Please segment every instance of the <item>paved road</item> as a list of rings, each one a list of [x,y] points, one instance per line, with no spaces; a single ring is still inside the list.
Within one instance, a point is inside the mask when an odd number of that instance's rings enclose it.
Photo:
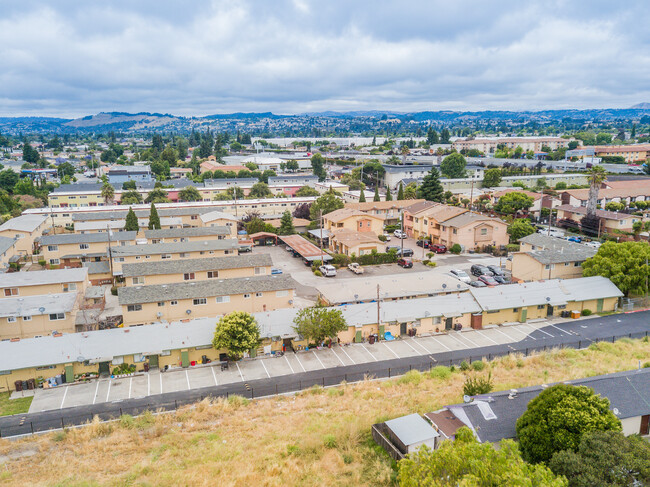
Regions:
[[[446,351],[437,353],[414,355],[410,357],[371,361],[367,363],[312,370],[294,374],[160,394],[142,398],[136,398],[117,401],[0,418],[0,436],[6,437],[85,423],[97,415],[101,420],[115,418],[122,414],[138,414],[146,410],[166,409],[171,410],[181,405],[192,403],[207,396],[220,397],[236,394],[251,398],[295,391],[318,385],[325,386],[337,384],[344,380],[351,382],[362,380],[367,376],[388,377],[402,374],[411,369],[428,370],[431,366],[457,364],[464,360],[470,361],[504,355],[516,352],[527,353],[559,346],[582,348],[597,340],[612,340],[614,336],[620,337],[629,336],[636,338],[648,335],[650,311],[607,316],[554,324],[537,329],[518,342]],[[405,343],[416,345],[416,339],[405,339]]]

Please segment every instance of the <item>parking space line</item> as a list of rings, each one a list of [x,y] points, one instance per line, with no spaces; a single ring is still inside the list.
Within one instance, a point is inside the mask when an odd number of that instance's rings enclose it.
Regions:
[[[457,337],[450,334],[445,335],[457,342],[464,348],[468,348],[466,343],[465,343],[459,339]]]
[[[95,404],[98,393],[99,381],[99,379],[97,379],[95,394],[94,395],[92,404]]]
[[[451,348],[450,348],[440,341],[434,337],[429,337],[431,338],[437,343],[446,349],[446,350],[451,351]]]
[[[129,387],[128,396],[129,400],[131,398],[132,382],[133,378],[131,377],[129,383]]]
[[[537,328],[536,330],[541,332],[553,338],[555,337],[555,336],[551,334],[540,328]]]
[[[240,376],[243,383],[244,381],[243,375],[239,366],[237,362],[235,362],[235,363],[240,374]]]
[[[60,409],[62,409],[65,401],[69,385],[64,388],[64,394],[61,402]]]
[[[284,355],[284,357],[292,372],[292,373],[296,373],[295,372],[286,355]]]
[[[214,366],[213,366],[209,368],[211,368],[211,370],[215,384],[215,386],[218,386],[218,384],[216,376],[214,369]]]
[[[520,325],[523,326],[530,328],[533,331],[530,333],[534,333],[536,331],[541,331],[544,333],[549,334],[527,323]],[[532,335],[531,338],[533,338]],[[551,336],[552,338],[552,335]]]
[[[333,348],[331,348],[332,353],[336,356],[343,366],[345,366],[345,364],[342,360],[338,355],[338,354],[335,353]]]
[[[458,333],[458,336],[461,337],[468,342],[474,347],[478,348],[480,346],[471,340],[466,336],[468,334],[464,334]]]
[[[510,336],[503,332],[497,328],[494,328],[494,332],[495,331],[499,333],[507,338],[509,342],[511,342],[513,341],[513,337]]]
[[[489,340],[493,343],[499,345],[499,343],[492,339],[481,331],[482,330],[476,330],[476,332],[485,338]]]
[[[405,345],[406,344],[412,349],[419,355],[422,355],[422,353],[416,349],[411,345],[407,342],[409,341],[404,340]]]
[[[517,328],[520,325],[510,326],[509,328],[523,335],[525,336],[523,337],[528,337],[532,339],[532,340],[536,340],[535,338]]]
[[[312,352],[317,359],[321,365],[324,370],[326,368],[318,356],[315,351],[312,350]]]
[[[548,324],[552,327],[563,333],[568,334],[566,335],[571,335],[571,333],[567,331],[563,330],[552,324]]]
[[[341,352],[342,350],[344,354],[349,358],[352,363],[356,365],[356,363],[345,350],[342,346],[341,348]]]
[[[263,367],[266,373],[268,378],[272,378],[271,377],[264,363],[264,361],[265,360],[261,359],[259,361]]]
[[[306,370],[301,362],[298,357],[298,354],[294,354],[294,356],[303,370],[303,372],[306,372]]]
[[[109,401],[110,387],[111,389],[112,380],[109,379],[109,383],[106,397],[106,401],[104,402],[108,402]]]
[[[374,361],[378,361],[378,359],[362,344],[361,343],[362,348],[372,357]]]
[[[159,376],[160,382],[160,392],[162,395],[163,389],[163,387],[162,374],[161,372]]]
[[[414,339],[413,342],[423,349],[424,349],[426,353],[430,354],[434,352],[429,351],[425,346],[421,344],[419,339]]]
[[[189,377],[188,369],[185,369],[186,378],[188,390],[190,390],[191,389]]]
[[[150,396],[150,374],[148,371],[147,376],[147,396]]]
[[[395,351],[394,351],[384,343],[381,344],[390,351],[396,358],[400,359],[402,357],[399,357]]]

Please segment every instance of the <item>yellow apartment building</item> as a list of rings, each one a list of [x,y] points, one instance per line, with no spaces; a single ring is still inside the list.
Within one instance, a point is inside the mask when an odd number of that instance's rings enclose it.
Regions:
[[[382,201],[377,202],[373,201],[352,203],[346,203],[344,208],[352,210],[360,211],[383,218],[385,225],[391,225],[400,224],[402,212],[413,205],[424,203],[425,199],[415,199],[413,200],[404,200]]]
[[[228,226],[211,226],[207,227],[192,227],[165,229],[143,230],[138,234],[138,238],[142,237],[152,244],[161,243],[168,243],[191,242],[217,240],[221,240],[233,238],[232,227]]]
[[[7,267],[9,263],[15,260],[20,258],[20,254],[18,254],[16,247],[17,240],[13,238],[7,237],[0,237],[0,266]]]
[[[50,335],[55,332],[60,333],[74,333],[76,329],[75,322],[76,312],[78,308],[82,294],[75,291],[57,293],[0,299],[0,340],[8,340],[20,338],[29,338]]]
[[[49,266],[80,266],[82,262],[88,262],[106,260],[109,246],[113,249],[132,246],[136,243],[137,231],[124,232],[98,233],[76,234],[62,234],[42,236],[39,240],[40,254]]]
[[[279,275],[197,281],[169,284],[122,287],[118,289],[119,302],[123,311],[123,321],[126,326],[149,324],[162,320],[170,321],[202,317],[215,317],[235,311],[245,311],[251,313],[293,306],[296,283],[290,276]]]
[[[83,296],[89,283],[87,269],[83,268],[72,268],[70,269],[65,269],[8,273],[0,274],[0,299],[63,293],[70,292],[80,292]]]
[[[220,257],[210,257],[194,259],[184,259],[126,264],[122,265],[122,276],[125,278],[125,286],[152,285],[221,279],[240,278],[271,275],[272,261],[270,254],[243,254]]]
[[[600,229],[599,234],[612,233],[616,233],[619,231],[632,232],[634,223],[638,221],[644,221],[641,216],[604,210],[596,210],[596,215],[600,221]],[[568,220],[573,222],[578,225],[585,216],[587,211],[586,207],[566,205],[562,205],[557,208],[557,221]]]
[[[16,240],[15,251],[21,255],[30,255],[33,253],[35,240],[43,235],[43,232],[49,228],[47,215],[31,214],[26,214],[8,220],[0,226],[0,236],[14,239]]]
[[[385,244],[379,240],[375,234],[371,232],[361,232],[350,230],[346,228],[333,230],[329,239],[330,249],[336,253],[352,256],[353,255],[358,256],[367,254],[371,254],[373,250],[379,253],[384,251]]]
[[[343,229],[355,232],[365,232],[377,235],[383,234],[384,223],[384,219],[379,216],[366,213],[361,211],[342,208],[329,213],[323,216],[323,228],[331,232],[337,231]]]

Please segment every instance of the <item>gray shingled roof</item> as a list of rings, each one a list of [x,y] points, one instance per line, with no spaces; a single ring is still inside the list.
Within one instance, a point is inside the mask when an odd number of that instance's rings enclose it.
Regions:
[[[446,407],[462,421],[474,430],[482,442],[494,442],[516,437],[516,421],[526,410],[529,402],[542,392],[545,386],[534,386],[517,390],[513,398],[509,399],[510,391],[502,391],[476,397],[473,402]],[[617,411],[616,416],[620,419],[642,416],[650,414],[650,369],[647,368],[570,381],[567,382],[573,385],[590,387],[598,394],[609,399],[611,409]]]
[[[585,248],[570,248],[559,250],[552,250],[548,249],[531,251],[525,253],[542,264],[553,264],[571,262],[581,262],[593,256],[597,253],[597,250],[586,246],[581,246]]]
[[[190,259],[180,259],[128,264],[124,264],[122,268],[122,273],[124,277],[130,277],[152,275],[179,274],[179,273],[254,267],[267,267],[272,265],[272,260],[270,254],[245,254],[243,255]]]
[[[68,234],[50,235],[41,237],[39,241],[41,246],[52,245],[58,245],[84,243],[91,243],[104,242],[108,243],[109,237],[108,232],[102,232],[100,233],[74,234]],[[135,240],[137,232],[133,231],[124,231],[120,232],[112,232],[112,236],[110,238],[111,242]]]
[[[108,261],[101,261],[97,262],[87,262],[83,263],[83,267],[87,268],[89,275],[100,274],[110,273],[110,265]]]
[[[8,220],[0,226],[0,231],[12,230],[28,232],[32,232],[38,228],[48,218],[46,215],[34,214],[25,214]]]
[[[128,207],[123,210],[103,211],[74,213],[72,216],[72,221],[112,220],[118,220],[125,219],[128,211]],[[213,207],[189,207],[187,208],[157,208],[159,217],[192,215],[199,215],[213,211]],[[150,214],[150,209],[133,210],[138,218],[148,218]]]
[[[4,254],[5,252],[15,245],[16,241],[15,239],[7,237],[4,237],[0,236],[0,255]]]
[[[113,257],[133,255],[160,254],[185,252],[200,251],[229,250],[234,250],[239,248],[239,243],[233,239],[224,239],[222,240],[215,240],[188,242],[179,242],[167,243],[117,246],[112,248]]]
[[[211,227],[199,227],[177,228],[150,230],[143,231],[147,239],[156,238],[165,238],[207,236],[230,235],[230,228],[226,226],[215,226]]]
[[[443,222],[443,225],[453,227],[460,228],[469,224],[477,222],[481,222],[506,223],[501,220],[481,215],[474,213],[467,212],[451,218]]]
[[[223,279],[159,285],[128,287],[118,288],[119,303],[123,305],[186,299],[203,298],[226,295],[271,291],[295,289],[297,282],[289,276],[285,275],[277,276],[259,276],[255,277]]]

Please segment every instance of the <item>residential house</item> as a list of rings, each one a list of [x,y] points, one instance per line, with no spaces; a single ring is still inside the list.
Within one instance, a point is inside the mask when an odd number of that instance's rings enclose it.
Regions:
[[[43,233],[48,227],[47,221],[48,219],[46,215],[25,214],[8,220],[0,226],[0,236],[15,239],[16,243],[14,247],[16,253],[23,255],[31,255],[34,250],[34,241],[39,237],[43,235]]]
[[[481,250],[487,247],[503,247],[508,244],[509,238],[507,231],[508,225],[502,220],[471,212],[467,212],[440,222],[439,238],[432,234],[432,243],[439,243],[448,247],[458,244],[463,250]]]
[[[73,266],[80,267],[82,262],[86,262],[106,260],[109,246],[113,248],[128,246],[135,244],[138,232],[132,231],[110,233],[61,234],[44,236],[37,240],[42,258],[48,265],[55,266],[63,265],[68,267]]]
[[[384,223],[384,219],[379,216],[366,213],[361,211],[342,208],[329,213],[323,216],[323,228],[332,233],[339,230],[344,229],[355,232],[367,232],[376,235],[383,234]]]
[[[351,256],[359,256],[369,254],[373,252],[380,253],[384,251],[385,244],[377,238],[374,233],[366,231],[355,231],[344,228],[332,230],[329,240],[329,245],[331,250],[336,253]]]
[[[404,210],[414,205],[422,203],[426,200],[420,199],[413,200],[404,200],[382,201],[377,202],[373,201],[368,201],[364,203],[347,203],[344,208],[359,211],[381,217],[384,219],[385,225],[397,225],[401,223],[401,215]]]
[[[187,177],[192,175],[193,171],[191,168],[183,167],[174,167],[170,168],[170,175],[172,179],[187,178]]]
[[[607,233],[614,234],[621,231],[626,232],[632,232],[634,223],[644,219],[637,215],[604,210],[596,210],[596,215],[599,220],[599,235]],[[581,221],[587,214],[587,208],[582,206],[561,205],[557,209],[557,226],[578,228]]]

